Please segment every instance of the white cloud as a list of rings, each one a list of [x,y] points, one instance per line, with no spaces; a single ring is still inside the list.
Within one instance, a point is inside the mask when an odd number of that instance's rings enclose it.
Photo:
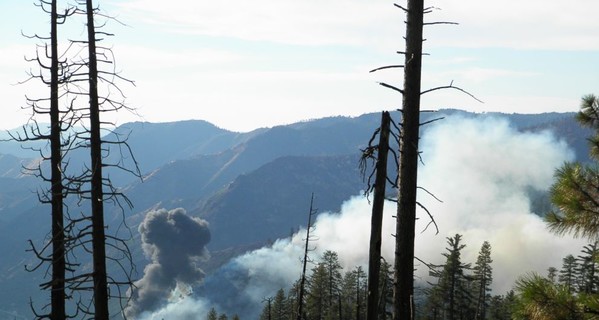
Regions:
[[[251,2],[235,0],[213,2],[203,1],[180,1],[176,5],[166,5],[159,0],[146,1],[132,0],[116,3],[129,14],[146,22],[159,25],[173,32],[239,38],[249,40],[261,40],[285,43],[315,45],[332,44],[367,45],[371,44],[390,45],[401,45],[400,36],[403,32],[403,13],[388,1],[367,2],[354,0],[348,1],[320,1],[264,0]],[[523,2],[518,0],[494,1],[465,0],[461,1],[433,1],[426,4],[441,8],[426,17],[431,20],[454,21],[461,23],[459,27],[437,26],[428,27],[432,46],[501,47],[537,49],[598,50],[597,31],[599,22],[594,13],[599,10],[599,3],[591,0],[575,0],[567,2],[532,0]]]
[[[492,1],[466,0],[462,1],[435,1],[431,4],[443,9],[430,16],[431,20],[447,20],[459,22],[460,26],[454,28],[440,27],[432,27],[430,44],[434,46],[487,47],[505,47],[521,49],[582,50],[599,50],[599,46],[597,42],[599,22],[595,17],[595,13],[599,8],[599,3],[591,0],[556,1],[533,0],[523,1],[516,0]]]
[[[321,45],[338,44],[361,44],[363,40],[368,38],[368,32],[374,32],[378,26],[380,32],[385,32],[381,22],[391,17],[394,12],[390,4],[381,6],[359,1],[299,1],[285,0],[275,1],[263,0],[250,2],[233,0],[215,2],[199,1],[181,1],[175,6],[165,6],[163,1],[130,1],[119,4],[121,8],[141,20],[159,25],[173,32],[214,36],[232,37],[249,40],[270,41],[294,44]]]

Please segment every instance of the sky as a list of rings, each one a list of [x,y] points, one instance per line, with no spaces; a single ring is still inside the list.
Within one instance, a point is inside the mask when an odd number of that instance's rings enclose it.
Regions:
[[[390,1],[338,0],[319,1],[265,0],[250,1],[240,0],[205,1],[180,0],[176,4],[157,0],[96,0],[104,13],[118,18],[124,25],[109,21],[105,30],[115,34],[102,43],[112,47],[117,61],[116,68],[124,76],[135,81],[135,86],[122,84],[128,105],[137,109],[136,113],[122,112],[110,119],[117,124],[133,121],[162,122],[201,118],[228,130],[243,131],[329,116],[351,116],[400,108],[401,95],[376,84],[381,81],[402,86],[402,70],[394,69],[371,73],[367,72],[379,66],[403,63],[403,56],[396,53],[404,48],[404,13]],[[454,89],[423,95],[422,109],[455,108],[478,112],[531,113],[577,111],[581,95],[596,93],[599,80],[599,2],[593,0],[551,1],[543,0],[470,0],[434,1],[425,4],[436,8],[425,20],[459,22],[457,26],[444,25],[428,26],[425,30],[425,55],[423,63],[423,89],[454,84],[472,93],[485,103],[480,103]],[[47,35],[49,18],[29,1],[0,0],[0,91],[2,95],[0,129],[10,129],[23,125],[29,116],[29,111],[23,109],[26,96],[43,96],[47,90],[38,84],[16,85],[27,78],[26,71],[36,67],[24,61],[24,56],[35,54],[36,41],[22,37],[21,33]],[[83,35],[83,22],[74,21],[63,28],[62,32],[78,37]]]

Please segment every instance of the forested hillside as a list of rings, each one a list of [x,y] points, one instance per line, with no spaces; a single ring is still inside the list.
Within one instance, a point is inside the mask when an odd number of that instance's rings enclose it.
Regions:
[[[167,123],[132,123],[118,127],[115,131],[129,135],[129,143],[143,174],[143,182],[122,176],[115,177],[134,205],[133,209],[125,212],[133,237],[130,244],[139,273],[147,262],[141,250],[137,228],[148,211],[159,208],[173,209],[181,206],[194,216],[203,218],[210,223],[211,239],[207,246],[212,252],[212,259],[204,263],[209,272],[249,248],[256,248],[280,238],[287,237],[306,223],[310,194],[315,193],[318,212],[339,211],[343,202],[353,196],[359,195],[366,187],[358,169],[359,155],[378,124],[380,114],[369,114],[354,118],[342,117],[319,119],[243,133],[229,132],[202,121],[190,121]],[[39,272],[32,274],[25,272],[23,266],[32,262],[33,256],[26,251],[28,238],[39,242],[47,233],[47,207],[37,204],[35,191],[40,181],[18,173],[21,165],[36,161],[35,153],[10,154],[15,148],[15,142],[3,142],[0,146],[0,167],[2,176],[0,194],[0,236],[5,244],[0,249],[0,278],[2,309],[27,314],[29,297],[36,299],[39,293],[36,287],[43,275]],[[507,120],[516,131],[537,133],[547,131],[566,142],[579,158],[586,154],[585,137],[588,131],[578,128],[573,119],[573,114],[508,115],[504,114],[474,114],[456,110],[443,110],[427,117],[443,117],[475,119],[501,118]],[[72,161],[78,161],[75,153]]]

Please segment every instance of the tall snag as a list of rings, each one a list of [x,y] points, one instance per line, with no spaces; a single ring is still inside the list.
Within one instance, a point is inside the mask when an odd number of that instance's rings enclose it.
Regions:
[[[381,126],[379,132],[379,141],[377,146],[370,146],[363,151],[362,160],[365,161],[368,157],[372,157],[376,149],[376,175],[374,185],[374,195],[372,211],[369,256],[368,281],[368,293],[367,320],[376,320],[381,312],[379,309],[379,280],[381,261],[381,245],[383,213],[387,178],[387,159],[389,148],[389,144],[390,124],[391,120],[389,112],[383,111],[381,118]],[[367,193],[372,188],[368,188]],[[366,166],[362,165],[363,169]]]
[[[307,319],[306,318],[304,307],[304,300],[306,281],[306,274],[307,264],[309,261],[308,252],[312,250],[309,247],[309,243],[312,238],[310,238],[310,233],[312,229],[313,217],[316,213],[316,211],[313,207],[314,195],[312,192],[310,203],[310,206],[308,214],[308,224],[306,228],[306,235],[304,252],[303,261],[302,271],[299,288],[298,301],[298,307],[297,320]]]
[[[419,127],[443,118],[433,119],[420,124],[420,96],[427,93],[442,89],[454,89],[466,94],[480,102],[476,97],[462,89],[453,85],[453,82],[446,86],[440,86],[425,90],[421,89],[423,29],[424,25],[435,25],[458,24],[454,22],[424,22],[424,15],[433,11],[434,7],[424,8],[424,0],[407,0],[407,8],[395,3],[395,7],[399,8],[405,12],[407,16],[406,22],[405,51],[397,53],[404,54],[404,65],[392,65],[376,68],[370,72],[398,67],[404,69],[403,89],[386,83],[379,84],[402,94],[402,116],[399,135],[398,177],[395,185],[398,189],[395,241],[393,319],[398,320],[414,319],[414,303],[413,299],[414,287],[414,245],[416,214],[416,208],[420,207],[426,212],[431,220],[429,224],[437,225],[432,215],[424,206],[417,201],[417,189],[421,188],[417,184],[419,152]]]
[[[36,98],[26,97],[27,103],[32,112],[28,124],[22,127],[22,131],[10,132],[11,139],[20,142],[31,142],[45,140],[49,144],[45,147],[30,147],[30,149],[37,152],[44,163],[50,162],[50,174],[46,173],[49,168],[41,163],[33,167],[24,167],[24,173],[33,175],[50,184],[48,189],[43,188],[38,191],[38,198],[41,203],[51,205],[51,222],[50,241],[40,249],[35,246],[32,240],[28,240],[31,247],[28,251],[34,252],[38,262],[32,266],[26,266],[27,271],[36,271],[46,263],[51,263],[51,280],[40,284],[41,289],[50,289],[50,312],[42,313],[31,303],[31,307],[36,319],[67,319],[66,302],[66,270],[72,270],[74,265],[68,262],[66,256],[68,251],[67,236],[65,230],[64,200],[68,189],[65,185],[63,171],[67,165],[64,160],[64,155],[70,151],[69,137],[63,137],[63,132],[70,130],[77,118],[72,112],[72,104],[61,111],[59,104],[59,98],[67,98],[68,89],[65,89],[65,74],[70,67],[67,61],[59,59],[58,40],[58,26],[65,23],[66,19],[74,13],[74,8],[68,5],[64,12],[59,13],[56,0],[49,1],[39,0],[35,5],[50,16],[50,37],[43,37],[36,34],[27,38],[41,40],[45,44],[38,45],[35,57],[25,61],[36,63],[39,68],[39,72],[29,71],[29,78],[25,82],[35,79],[40,81],[50,89],[50,98]],[[39,116],[50,116],[49,125],[42,125],[38,123]],[[51,246],[51,253],[46,253]],[[61,54],[66,55],[68,49]]]
[[[399,183],[397,215],[394,278],[395,282],[393,316],[395,320],[414,319],[414,303],[413,299],[414,285],[413,281],[414,273],[414,241],[415,233],[418,155],[421,83],[424,0],[408,0],[406,12],[407,16],[403,95],[402,112],[402,132],[400,140]]]
[[[52,204],[52,220],[50,240],[39,250],[30,239],[31,250],[36,256],[39,262],[26,270],[35,271],[48,263],[52,269],[52,279],[39,285],[43,289],[51,289],[51,297],[50,312],[39,312],[31,303],[36,319],[60,319],[81,317],[80,313],[99,319],[108,319],[108,298],[115,298],[121,302],[121,308],[126,297],[123,288],[132,284],[131,275],[133,271],[132,256],[126,242],[133,236],[126,224],[123,202],[131,208],[130,202],[108,177],[103,177],[103,168],[110,167],[141,176],[135,159],[125,139],[117,131],[103,138],[99,133],[112,123],[100,121],[100,112],[118,111],[122,109],[133,110],[124,104],[124,95],[117,85],[118,81],[133,82],[120,76],[116,70],[114,58],[110,47],[96,45],[104,37],[112,34],[100,30],[105,24],[94,26],[94,16],[100,16],[108,20],[116,19],[99,13],[90,0],[83,0],[67,5],[62,14],[57,11],[57,0],[40,0],[36,5],[51,16],[51,37],[32,36],[28,37],[50,43],[38,45],[35,57],[25,60],[39,64],[39,72],[30,71],[27,81],[38,79],[50,88],[50,98],[33,99],[27,96],[27,104],[32,110],[30,121],[20,131],[11,133],[12,139],[20,142],[48,140],[48,146],[32,147],[48,165],[40,165],[30,168],[25,168],[26,174],[30,174],[50,183],[50,188],[38,191],[39,202]],[[87,37],[83,40],[68,39],[65,49],[59,52],[58,25],[63,24],[72,15],[84,15],[87,27]],[[122,220],[111,220],[118,225],[110,234],[105,234],[104,207],[108,200],[111,205],[108,210],[120,210]],[[106,260],[113,262],[111,269],[121,269],[122,275],[107,275]],[[39,121],[42,116],[50,116],[50,126],[43,125]],[[110,161],[102,158],[109,156],[112,151],[122,155]],[[93,261],[92,271],[80,267],[87,264],[91,257]],[[81,208],[91,202],[91,213]],[[90,152],[90,158],[81,157],[83,151]],[[79,106],[80,97],[90,98]],[[88,83],[90,87],[84,88],[80,83]],[[108,292],[108,285],[112,287],[112,292]],[[69,195],[76,196],[67,201]],[[100,92],[97,84],[102,84]],[[107,254],[106,246],[111,247]]]
[[[90,134],[91,174],[92,241],[93,257],[94,309],[96,319],[108,319],[109,315],[108,306],[108,296],[106,262],[104,211],[103,203],[102,160],[98,90],[98,75],[96,49],[96,32],[94,24],[94,11],[92,0],[87,0],[86,5],[88,48],[89,59],[88,63],[89,67],[89,100]]]
[[[52,242],[53,246],[52,255],[52,275],[51,298],[51,309],[50,318],[53,320],[66,319],[65,302],[65,245],[63,203],[62,167],[61,140],[61,123],[59,115],[58,87],[59,75],[57,26],[58,22],[57,5],[56,0],[52,0],[51,7],[51,84],[50,89],[51,93],[50,97],[51,101],[50,111],[51,125],[50,139],[51,155],[51,191],[52,213]]]

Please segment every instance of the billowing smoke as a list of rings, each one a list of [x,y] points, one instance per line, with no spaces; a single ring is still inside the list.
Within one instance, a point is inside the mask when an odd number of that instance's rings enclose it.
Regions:
[[[425,261],[438,264],[443,263],[447,237],[461,233],[466,247],[462,253],[463,262],[474,262],[484,240],[489,241],[492,247],[494,294],[503,294],[510,289],[518,276],[530,271],[537,271],[544,274],[549,266],[561,267],[561,258],[582,248],[584,241],[558,237],[549,232],[539,215],[544,212],[532,212],[532,195],[542,194],[551,185],[555,168],[573,157],[565,143],[557,140],[549,133],[521,133],[510,127],[506,121],[494,119],[468,119],[451,117],[437,123],[425,132],[421,143],[424,164],[419,171],[419,184],[444,202],[439,202],[424,192],[419,192],[419,201],[431,211],[440,230],[436,236],[434,226],[421,233],[429,220],[425,212],[419,212],[416,239],[416,255]],[[236,258],[208,277],[192,298],[172,303],[145,319],[193,319],[206,314],[211,306],[230,315],[236,313],[247,319],[257,318],[262,307],[263,298],[273,296],[280,287],[287,288],[300,277],[302,249],[306,230],[301,230],[291,238],[277,241],[270,247],[260,249]],[[318,257],[326,250],[336,251],[344,268],[348,270],[358,265],[367,266],[371,206],[364,197],[356,196],[343,205],[340,213],[323,213],[318,216],[314,233],[318,238],[312,258]],[[383,230],[383,254],[389,262],[393,262],[395,203],[387,202],[385,208],[385,218]],[[425,265],[417,265],[417,279],[423,279],[428,275]]]
[[[183,208],[168,211],[164,209],[149,212],[139,227],[144,252],[151,261],[144,269],[144,276],[134,283],[130,303],[125,311],[126,316],[131,319],[135,319],[140,313],[155,310],[165,303],[171,294],[175,292],[188,293],[189,288],[203,280],[204,272],[195,265],[198,259],[207,258],[208,254],[205,246],[211,240],[207,222],[199,218],[188,216]]]
[[[558,237],[549,232],[540,216],[546,212],[533,212],[531,196],[547,191],[552,182],[555,168],[572,159],[574,155],[563,141],[558,141],[551,133],[518,133],[506,120],[449,118],[440,122],[429,130],[423,138],[422,144],[424,163],[420,171],[419,184],[441,199],[443,204],[420,192],[419,199],[434,215],[441,233],[435,237],[431,229],[421,235],[417,235],[416,244],[419,257],[435,263],[442,263],[444,258],[440,254],[446,246],[445,238],[461,233],[466,246],[462,256],[465,262],[474,262],[484,240],[491,243],[494,272],[494,290],[499,295],[510,289],[518,276],[532,270],[545,274],[548,266],[561,267],[561,259],[568,254],[576,254],[581,248],[584,241]],[[422,230],[428,221],[427,217],[421,214],[417,229]]]

